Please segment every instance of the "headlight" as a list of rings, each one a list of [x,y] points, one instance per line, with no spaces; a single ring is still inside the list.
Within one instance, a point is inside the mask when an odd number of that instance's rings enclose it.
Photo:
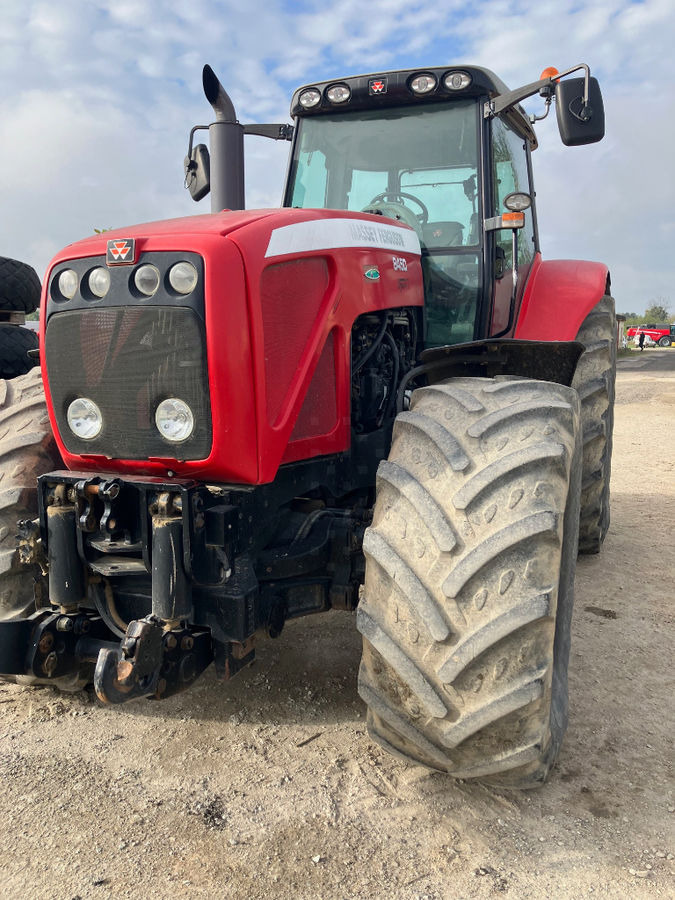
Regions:
[[[90,290],[95,296],[101,298],[106,295],[110,287],[110,274],[107,268],[98,267],[89,272],[87,284]]]
[[[152,296],[158,289],[160,282],[160,273],[154,265],[146,264],[141,266],[135,271],[133,279],[136,287],[141,293],[147,296]]]
[[[167,398],[158,405],[155,414],[156,425],[161,435],[170,441],[179,442],[186,440],[192,434],[194,427],[194,418],[191,410],[187,403],[177,398]]]
[[[437,80],[435,76],[431,74],[421,74],[414,77],[410,83],[410,87],[413,92],[417,94],[425,94],[434,90],[437,84]]]
[[[331,103],[338,104],[343,103],[349,100],[351,95],[351,89],[345,84],[337,84],[328,88],[326,92],[326,96]]]
[[[57,281],[58,292],[66,299],[72,299],[77,291],[78,283],[78,275],[73,269],[67,269],[59,274]]]
[[[172,266],[168,274],[169,283],[174,290],[181,294],[190,294],[197,284],[198,276],[196,268],[189,262],[183,261]]]
[[[78,398],[70,403],[67,412],[67,421],[72,432],[78,437],[87,440],[91,440],[98,436],[102,429],[103,421],[100,409],[92,400],[85,398]]]
[[[504,199],[504,206],[509,210],[515,212],[521,212],[529,208],[531,205],[532,200],[529,194],[525,192],[520,192],[516,191],[508,194]]]
[[[321,94],[315,87],[302,92],[299,97],[299,102],[301,106],[307,109],[312,108],[319,104],[321,99]]]
[[[460,90],[466,88],[471,84],[472,78],[468,73],[462,72],[452,72],[445,75],[443,82],[446,88],[450,90]]]

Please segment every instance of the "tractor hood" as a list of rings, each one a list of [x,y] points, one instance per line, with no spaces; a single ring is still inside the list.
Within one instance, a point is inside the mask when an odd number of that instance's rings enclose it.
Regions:
[[[419,240],[411,228],[375,215],[326,210],[279,209],[222,213],[156,222],[97,235],[66,247],[50,265],[44,282],[40,340],[48,408],[59,447],[68,468],[143,475],[196,477],[206,481],[256,484],[271,481],[282,463],[345,450],[350,446],[350,334],[355,318],[372,311],[423,304]],[[178,264],[194,267],[194,288],[183,293],[176,289],[172,273]]]

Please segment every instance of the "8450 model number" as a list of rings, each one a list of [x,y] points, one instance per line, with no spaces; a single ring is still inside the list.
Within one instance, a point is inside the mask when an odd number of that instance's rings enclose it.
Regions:
[[[407,272],[407,263],[406,259],[401,257],[393,256],[392,258],[394,271]]]

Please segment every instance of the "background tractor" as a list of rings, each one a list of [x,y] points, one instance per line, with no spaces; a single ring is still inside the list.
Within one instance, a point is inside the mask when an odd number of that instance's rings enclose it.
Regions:
[[[295,92],[290,109],[295,125],[243,125],[213,71],[206,66],[203,89],[215,112],[208,149],[190,136],[185,182],[196,200],[211,192],[212,213],[99,234],[65,248],[49,265],[42,295],[40,353],[49,421],[62,463],[47,459],[48,425],[22,448],[24,488],[15,490],[20,529],[18,556],[33,579],[6,570],[3,583],[4,622],[0,623],[0,669],[5,675],[72,688],[92,680],[99,699],[112,705],[137,697],[165,698],[189,685],[211,662],[226,680],[253,659],[258,639],[279,636],[286,620],[335,608],[353,610],[365,643],[358,681],[371,735],[385,748],[409,760],[462,777],[525,788],[542,782],[556,757],[567,722],[567,672],[576,552],[597,552],[608,528],[615,347],[614,309],[605,265],[541,259],[530,162],[537,138],[520,102],[539,92],[548,110],[555,97],[560,134],[567,145],[590,143],[604,136],[603,98],[586,65],[542,78],[513,92],[486,68],[456,67],[378,73],[308,85]],[[293,142],[282,209],[244,211],[243,145],[246,132]],[[37,477],[35,514],[24,515]]]

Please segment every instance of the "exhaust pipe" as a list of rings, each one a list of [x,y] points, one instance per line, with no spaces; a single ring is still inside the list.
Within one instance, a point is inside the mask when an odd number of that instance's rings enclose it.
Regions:
[[[238,123],[232,101],[212,69],[209,65],[204,65],[202,77],[204,92],[215,113],[216,121],[209,126],[211,197],[211,212],[216,213],[226,209],[237,210],[245,208],[243,126]]]

